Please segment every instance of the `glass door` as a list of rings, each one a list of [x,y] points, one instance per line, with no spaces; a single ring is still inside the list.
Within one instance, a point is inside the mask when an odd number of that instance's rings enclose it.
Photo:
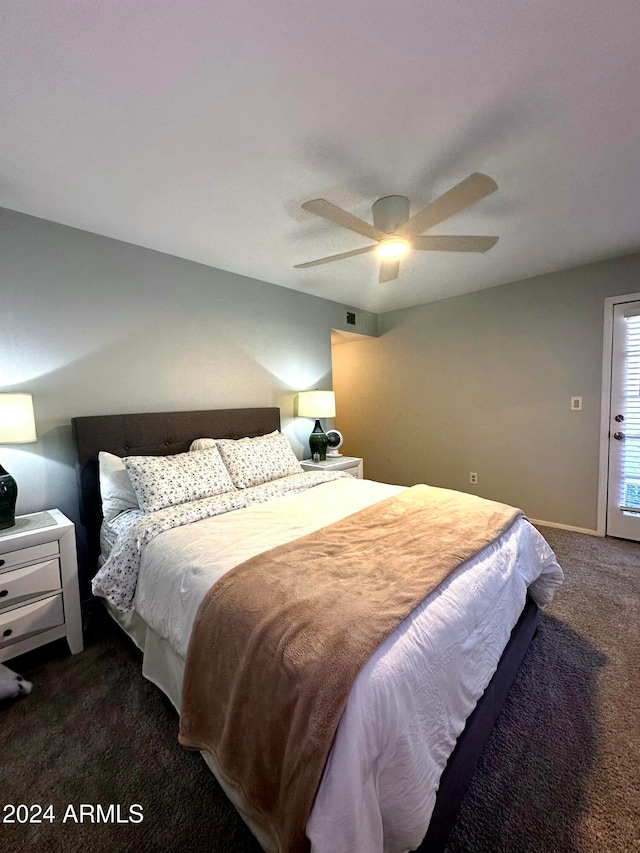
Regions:
[[[607,535],[640,541],[640,301],[614,305],[610,419],[609,430],[609,464],[607,518]]]

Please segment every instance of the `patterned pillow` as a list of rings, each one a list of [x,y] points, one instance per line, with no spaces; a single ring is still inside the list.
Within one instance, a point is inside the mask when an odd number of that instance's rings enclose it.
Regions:
[[[286,436],[278,433],[250,439],[232,440],[222,440],[217,442],[220,453],[235,486],[243,489],[301,472],[301,465],[296,457]]]
[[[166,456],[138,456],[126,457],[123,461],[128,472],[141,509],[150,512],[187,502],[217,495],[236,490],[221,458],[219,450],[215,447],[196,453],[184,453]]]

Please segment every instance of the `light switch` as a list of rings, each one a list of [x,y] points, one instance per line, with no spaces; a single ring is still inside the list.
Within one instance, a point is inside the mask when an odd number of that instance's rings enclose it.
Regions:
[[[582,396],[576,396],[571,398],[571,411],[582,411]]]

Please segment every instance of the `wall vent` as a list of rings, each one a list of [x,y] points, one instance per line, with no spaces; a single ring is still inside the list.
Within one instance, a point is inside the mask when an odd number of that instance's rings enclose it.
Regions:
[[[347,310],[346,315],[346,323],[352,325],[356,325],[356,314],[353,312],[348,312]]]

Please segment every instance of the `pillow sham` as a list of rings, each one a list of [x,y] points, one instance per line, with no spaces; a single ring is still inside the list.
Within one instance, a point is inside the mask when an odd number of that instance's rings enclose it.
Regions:
[[[216,440],[212,438],[201,438],[193,441],[190,446],[189,449],[190,452],[197,451],[206,450],[216,446]]]
[[[100,451],[98,455],[99,481],[103,517],[106,522],[111,522],[121,513],[131,509],[139,509],[138,500],[129,476],[122,458],[108,452]]]
[[[187,502],[217,495],[236,490],[217,448],[214,447],[197,453],[183,453],[166,456],[134,456],[125,458],[124,463],[129,475],[141,509],[150,512]]]
[[[280,435],[279,431],[276,430],[263,436],[250,437],[246,437],[239,439],[221,439],[207,438],[205,437],[194,440],[191,444],[189,450],[192,451],[198,451],[208,449],[215,446],[219,443],[235,443],[236,441],[240,441],[244,442],[258,440],[267,437]]]
[[[276,432],[275,434],[248,439],[232,440],[222,440],[217,442],[220,454],[235,486],[241,489],[247,488],[287,476],[301,473],[302,469],[300,463],[296,457],[286,436]]]

